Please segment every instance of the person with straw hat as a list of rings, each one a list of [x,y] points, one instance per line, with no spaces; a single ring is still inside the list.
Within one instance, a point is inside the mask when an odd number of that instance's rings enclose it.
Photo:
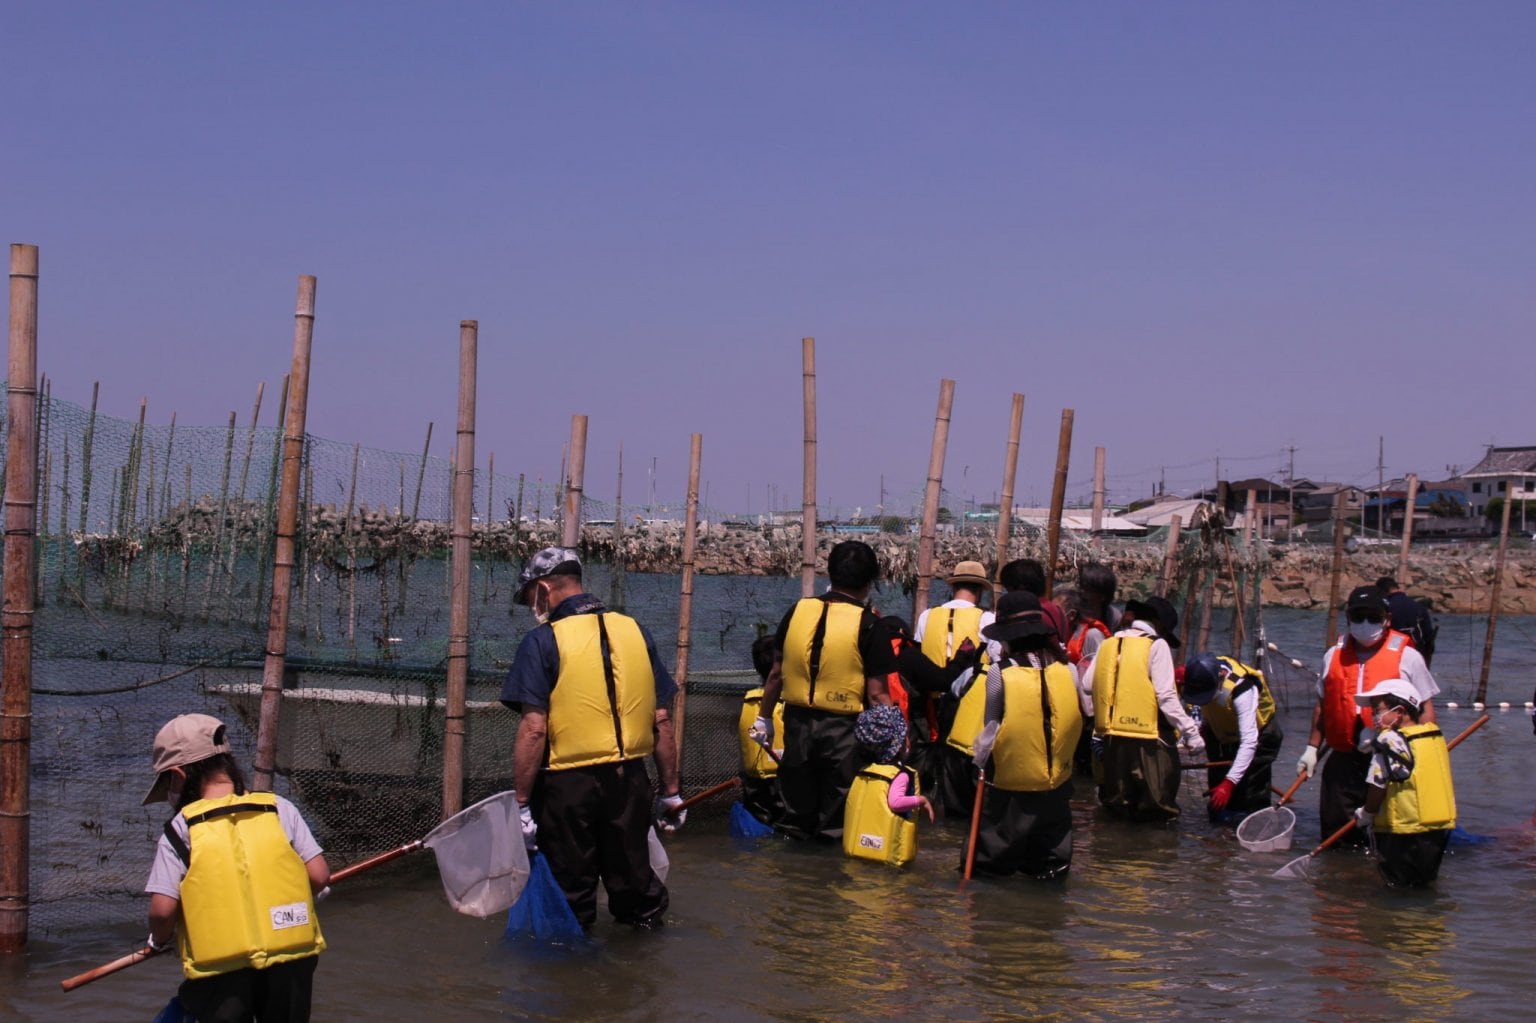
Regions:
[[[684,823],[686,813],[667,814],[682,803],[670,706],[677,686],[660,659],[652,636],[631,617],[610,611],[583,587],[579,556],[573,548],[550,547],[537,552],[523,565],[514,599],[532,611],[538,624],[522,638],[500,695],[503,704],[521,713],[514,749],[513,777],[526,841],[536,843],[583,930],[595,924],[599,879],[608,893],[609,912],[617,920],[646,930],[662,926],[669,901],[667,887],[651,866],[649,843],[653,812],[658,826],[671,831]],[[653,756],[662,793],[653,810],[651,782],[643,760]]]
[[[986,676],[982,631],[994,621],[994,613],[979,606],[992,587],[984,565],[975,561],[960,561],[945,580],[952,590],[952,598],[937,607],[925,609],[918,618],[912,635],[924,655],[941,669],[960,668],[958,700],[931,693],[914,708],[912,764],[947,816],[963,817],[969,814],[974,790],[970,766],[975,735],[981,729],[985,687],[970,685],[973,680]],[[997,654],[1001,651],[994,643],[985,653]],[[967,676],[964,670],[976,667],[976,673]]]
[[[1059,878],[1068,872],[1072,857],[1072,827],[1073,757],[1083,726],[1075,668],[1071,665],[1036,597],[1024,591],[1011,591],[1000,600],[996,620],[982,632],[985,638],[1004,647],[1004,653],[987,669],[985,723],[975,745],[974,766],[985,771],[987,781],[977,833],[974,868],[984,874],[1022,873],[1041,880]]]
[[[1198,727],[1185,710],[1177,692],[1172,649],[1181,644],[1177,634],[1177,612],[1168,600],[1156,596],[1128,601],[1121,629],[1103,643],[1085,674],[1094,716],[1094,736],[1103,742],[1102,779],[1099,792],[1101,803],[1113,814],[1135,821],[1170,821],[1179,818],[1178,791],[1181,778],[1176,746],[1181,739],[1191,760],[1205,760],[1205,746]]]

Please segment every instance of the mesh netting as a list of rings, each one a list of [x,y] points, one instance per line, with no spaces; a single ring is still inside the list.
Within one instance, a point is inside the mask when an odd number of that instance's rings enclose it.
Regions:
[[[47,395],[39,400],[38,526],[32,749],[32,932],[143,918],[142,884],[168,807],[138,805],[150,783],[148,751],[157,728],[176,714],[200,711],[223,719],[242,765],[253,760],[271,581],[281,430],[252,421],[208,428],[115,419]],[[300,805],[335,867],[423,837],[441,818],[442,745],[449,607],[450,460],[309,438],[304,463],[276,787]],[[703,507],[699,552],[723,574],[696,578],[682,757],[685,796],[732,777],[739,768],[736,730],[742,693],[755,684],[748,647],[799,594],[799,526],[768,515],[749,521]],[[530,617],[510,614],[518,562],[561,536],[561,488],[513,473],[475,473],[465,805],[510,787],[516,716],[497,701],[501,680]],[[588,589],[638,618],[668,653],[677,634],[683,500],[625,509],[588,498],[582,504]],[[875,604],[906,613],[919,538],[898,521],[854,529],[880,553],[884,577],[908,582],[877,591]],[[1063,533],[1061,565],[1107,558],[1135,567],[1121,577],[1155,580],[1163,569],[1164,539],[1086,542]],[[1219,563],[1218,548],[1191,529],[1176,552],[1175,602],[1182,610],[1190,581]],[[957,523],[944,531],[945,559],[993,560],[994,526]],[[1007,556],[1046,559],[1044,531],[1017,527]],[[691,820],[724,819],[732,801],[722,797],[693,807]],[[848,533],[829,529],[819,540],[822,556]],[[1286,679],[1270,677],[1281,700]]]

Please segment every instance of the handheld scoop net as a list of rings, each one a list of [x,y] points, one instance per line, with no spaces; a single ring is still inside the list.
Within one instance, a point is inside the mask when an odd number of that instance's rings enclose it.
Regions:
[[[517,900],[528,880],[530,867],[519,821],[518,806],[513,792],[506,791],[482,800],[445,821],[421,840],[421,845],[434,850],[446,898],[457,912],[483,918],[504,912]]]
[[[1277,806],[1259,810],[1245,818],[1237,827],[1236,838],[1246,851],[1256,852],[1284,851],[1291,848],[1296,816],[1286,805],[1307,776],[1299,773],[1294,783],[1282,796]]]

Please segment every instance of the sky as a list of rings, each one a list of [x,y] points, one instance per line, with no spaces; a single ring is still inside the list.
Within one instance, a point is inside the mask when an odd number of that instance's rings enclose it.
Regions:
[[[842,515],[920,505],[942,379],[956,381],[943,483],[952,506],[992,501],[1001,490],[1012,394],[1025,394],[1016,503],[1048,503],[1063,409],[1074,410],[1068,503],[1090,501],[1095,448],[1104,447],[1111,502],[1252,476],[1356,482],[1469,468],[1489,445],[1536,445],[1530,389],[1536,381],[1536,6],[1528,3],[677,3],[7,3],[0,18],[0,224],[9,240],[41,247],[39,364],[59,397],[85,405],[97,380],[104,413],[218,426],[289,371],[298,275],[319,278],[307,429],[321,438],[419,452],[428,421],[446,457],[457,407],[459,320],[479,320],[476,452],[502,472],[557,480],[573,414],[588,415],[587,493],[611,499],[623,445],[627,501],[684,494],[691,434],[702,434],[704,504],[738,513],[799,505],[802,449],[801,337],[816,338],[819,502]]]

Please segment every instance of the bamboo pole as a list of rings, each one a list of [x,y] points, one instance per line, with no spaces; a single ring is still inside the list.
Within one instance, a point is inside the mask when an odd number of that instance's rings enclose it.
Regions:
[[[525,473],[519,473],[518,480],[518,486],[514,516],[513,543],[513,551],[514,557],[520,557],[521,535],[521,529],[525,480]]]
[[[1171,520],[1164,561],[1157,591],[1158,596],[1167,597],[1171,587],[1177,562],[1177,558],[1182,522],[1181,517],[1175,513]]]
[[[1008,560],[1017,464],[1025,395],[1015,392],[1012,397],[1009,433],[1006,445],[999,518],[996,539],[996,551],[993,578],[993,602],[994,608],[1002,590],[1000,578],[1002,568]]]
[[[1500,532],[1490,599],[1487,629],[1482,656],[1478,687],[1474,706],[1482,706],[1486,701],[1492,654],[1500,612],[1501,595],[1514,492],[1512,484],[1507,490],[1502,510]]]
[[[39,447],[41,466],[37,492],[40,503],[37,520],[39,541],[46,539],[49,531],[49,504],[51,477],[50,415],[51,403],[51,382],[45,373],[41,379],[41,397],[37,410]]]
[[[562,545],[571,548],[579,546],[582,498],[584,487],[584,469],[588,421],[587,415],[573,414],[568,453],[567,474],[564,480],[562,514]]]
[[[678,688],[672,713],[674,741],[677,754],[678,770],[681,779],[684,744],[685,715],[691,634],[691,622],[698,514],[702,435],[694,432],[691,437],[690,456],[683,550],[675,677]]]
[[[1222,540],[1233,599],[1233,613],[1231,630],[1232,657],[1242,660],[1242,650],[1246,640],[1245,626],[1244,587],[1237,568],[1229,538],[1223,530]]]
[[[206,622],[211,616],[217,566],[222,565],[222,546],[228,515],[228,498],[232,464],[234,437],[236,426],[236,413],[231,411],[228,418],[218,512],[212,545],[208,556],[203,618]]]
[[[254,780],[256,790],[270,791],[275,770],[286,655],[292,577],[295,565],[295,538],[306,429],[307,404],[316,292],[316,277],[306,275],[299,277],[295,315],[295,331],[288,399],[283,429],[281,475],[273,564],[272,588],[263,675]]]
[[[71,460],[70,447],[66,436],[61,446],[63,458],[63,474],[58,523],[58,532],[61,537],[68,537],[68,529],[71,475]],[[61,547],[57,559],[57,571],[58,593],[61,598],[65,591],[65,554],[73,545],[67,544]]]
[[[284,440],[281,434],[281,427],[286,421],[286,411],[289,398],[290,378],[286,375],[281,383],[278,410],[279,433],[274,442],[269,472],[267,496],[259,521],[256,548],[256,560],[258,575],[255,591],[255,607],[259,612],[266,586],[266,572],[268,557],[268,538],[272,531],[278,497],[279,473],[283,451]]]
[[[27,944],[30,906],[30,789],[33,651],[37,437],[36,431],[37,379],[36,361],[39,258],[36,245],[13,244],[10,249],[7,396],[8,431],[4,497],[3,611],[0,615],[0,691],[0,833],[0,953],[19,953]]]
[[[938,401],[933,430],[917,556],[917,581],[913,597],[913,622],[917,620],[928,606],[933,569],[933,561],[938,513],[941,500],[943,468],[947,449],[947,440],[952,411],[955,381],[941,378]]]
[[[356,535],[356,518],[354,514],[357,478],[360,458],[360,444],[355,443],[352,464],[345,523],[345,544],[347,552],[348,600],[347,639],[351,655],[355,660],[357,548]]]
[[[307,639],[310,633],[311,616],[310,583],[314,561],[314,531],[313,524],[315,512],[313,485],[313,465],[311,459],[306,459],[304,467],[304,486],[301,504],[301,519],[303,562],[299,588],[302,618],[301,625],[301,636]]]
[[[1346,492],[1341,488],[1336,495],[1334,505],[1334,527],[1332,561],[1331,565],[1325,649],[1332,647],[1336,641],[1344,555]]]
[[[622,611],[625,604],[625,574],[626,566],[623,551],[623,516],[622,512],[623,474],[623,445],[621,441],[618,450],[618,463],[613,534],[613,546],[614,552],[610,584],[610,604],[613,609]]]
[[[443,754],[442,820],[457,814],[463,805],[465,778],[465,753],[467,746],[466,698],[469,662],[470,598],[474,489],[478,320],[463,320],[460,324],[459,349],[459,389],[457,413],[456,464],[452,493],[451,590]]]
[[[1195,633],[1195,612],[1197,605],[1197,597],[1203,581],[1203,577],[1208,567],[1203,557],[1196,560],[1189,579],[1183,608],[1180,615],[1181,629],[1181,643],[1187,649]]]
[[[802,338],[802,359],[804,430],[802,509],[802,551],[801,584],[802,598],[811,596],[814,591],[817,546],[816,459],[816,415],[815,340],[811,337]]]
[[[234,513],[235,524],[228,550],[225,585],[226,612],[228,618],[232,619],[233,594],[242,529],[246,519],[246,506],[245,499],[250,465],[253,455],[255,439],[264,392],[264,382],[259,382],[250,425],[247,434],[247,444],[241,466]]]
[[[486,499],[486,511],[482,528],[488,541],[490,536],[489,530],[494,519],[494,489],[495,483],[494,452],[489,452],[488,457]],[[487,545],[486,568],[480,603],[488,603],[495,572],[495,561]]]
[[[188,595],[193,531],[192,510],[192,488],[193,466],[190,459],[184,466],[185,472],[184,504],[185,512],[182,519],[180,540],[182,555],[180,578],[181,597],[180,610],[184,615],[190,608],[190,599]]]
[[[88,515],[92,478],[92,458],[99,392],[99,382],[93,382],[91,405],[85,432],[82,439],[81,466],[82,479],[81,488],[81,501],[79,519],[79,531],[84,535],[88,529]]]
[[[411,507],[410,518],[413,526],[418,519],[420,502],[429,455],[434,423],[429,421],[421,457],[418,468],[418,474]],[[406,601],[410,577],[409,558],[402,557],[398,565],[399,584],[397,598],[397,613],[403,615],[406,610]]]
[[[1091,530],[1096,537],[1102,529],[1105,500],[1105,448],[1101,446],[1095,448],[1093,499],[1091,523]]]
[[[1395,578],[1399,585],[1405,588],[1409,585],[1409,556],[1413,532],[1415,511],[1419,487],[1419,480],[1416,474],[1408,474],[1407,479],[1407,502],[1405,506],[1401,545]]]
[[[1048,561],[1046,567],[1046,598],[1050,597],[1054,590],[1054,584],[1059,548],[1061,525],[1068,472],[1074,413],[1073,409],[1064,409],[1062,413],[1058,445],[1058,451],[1048,528]]]

